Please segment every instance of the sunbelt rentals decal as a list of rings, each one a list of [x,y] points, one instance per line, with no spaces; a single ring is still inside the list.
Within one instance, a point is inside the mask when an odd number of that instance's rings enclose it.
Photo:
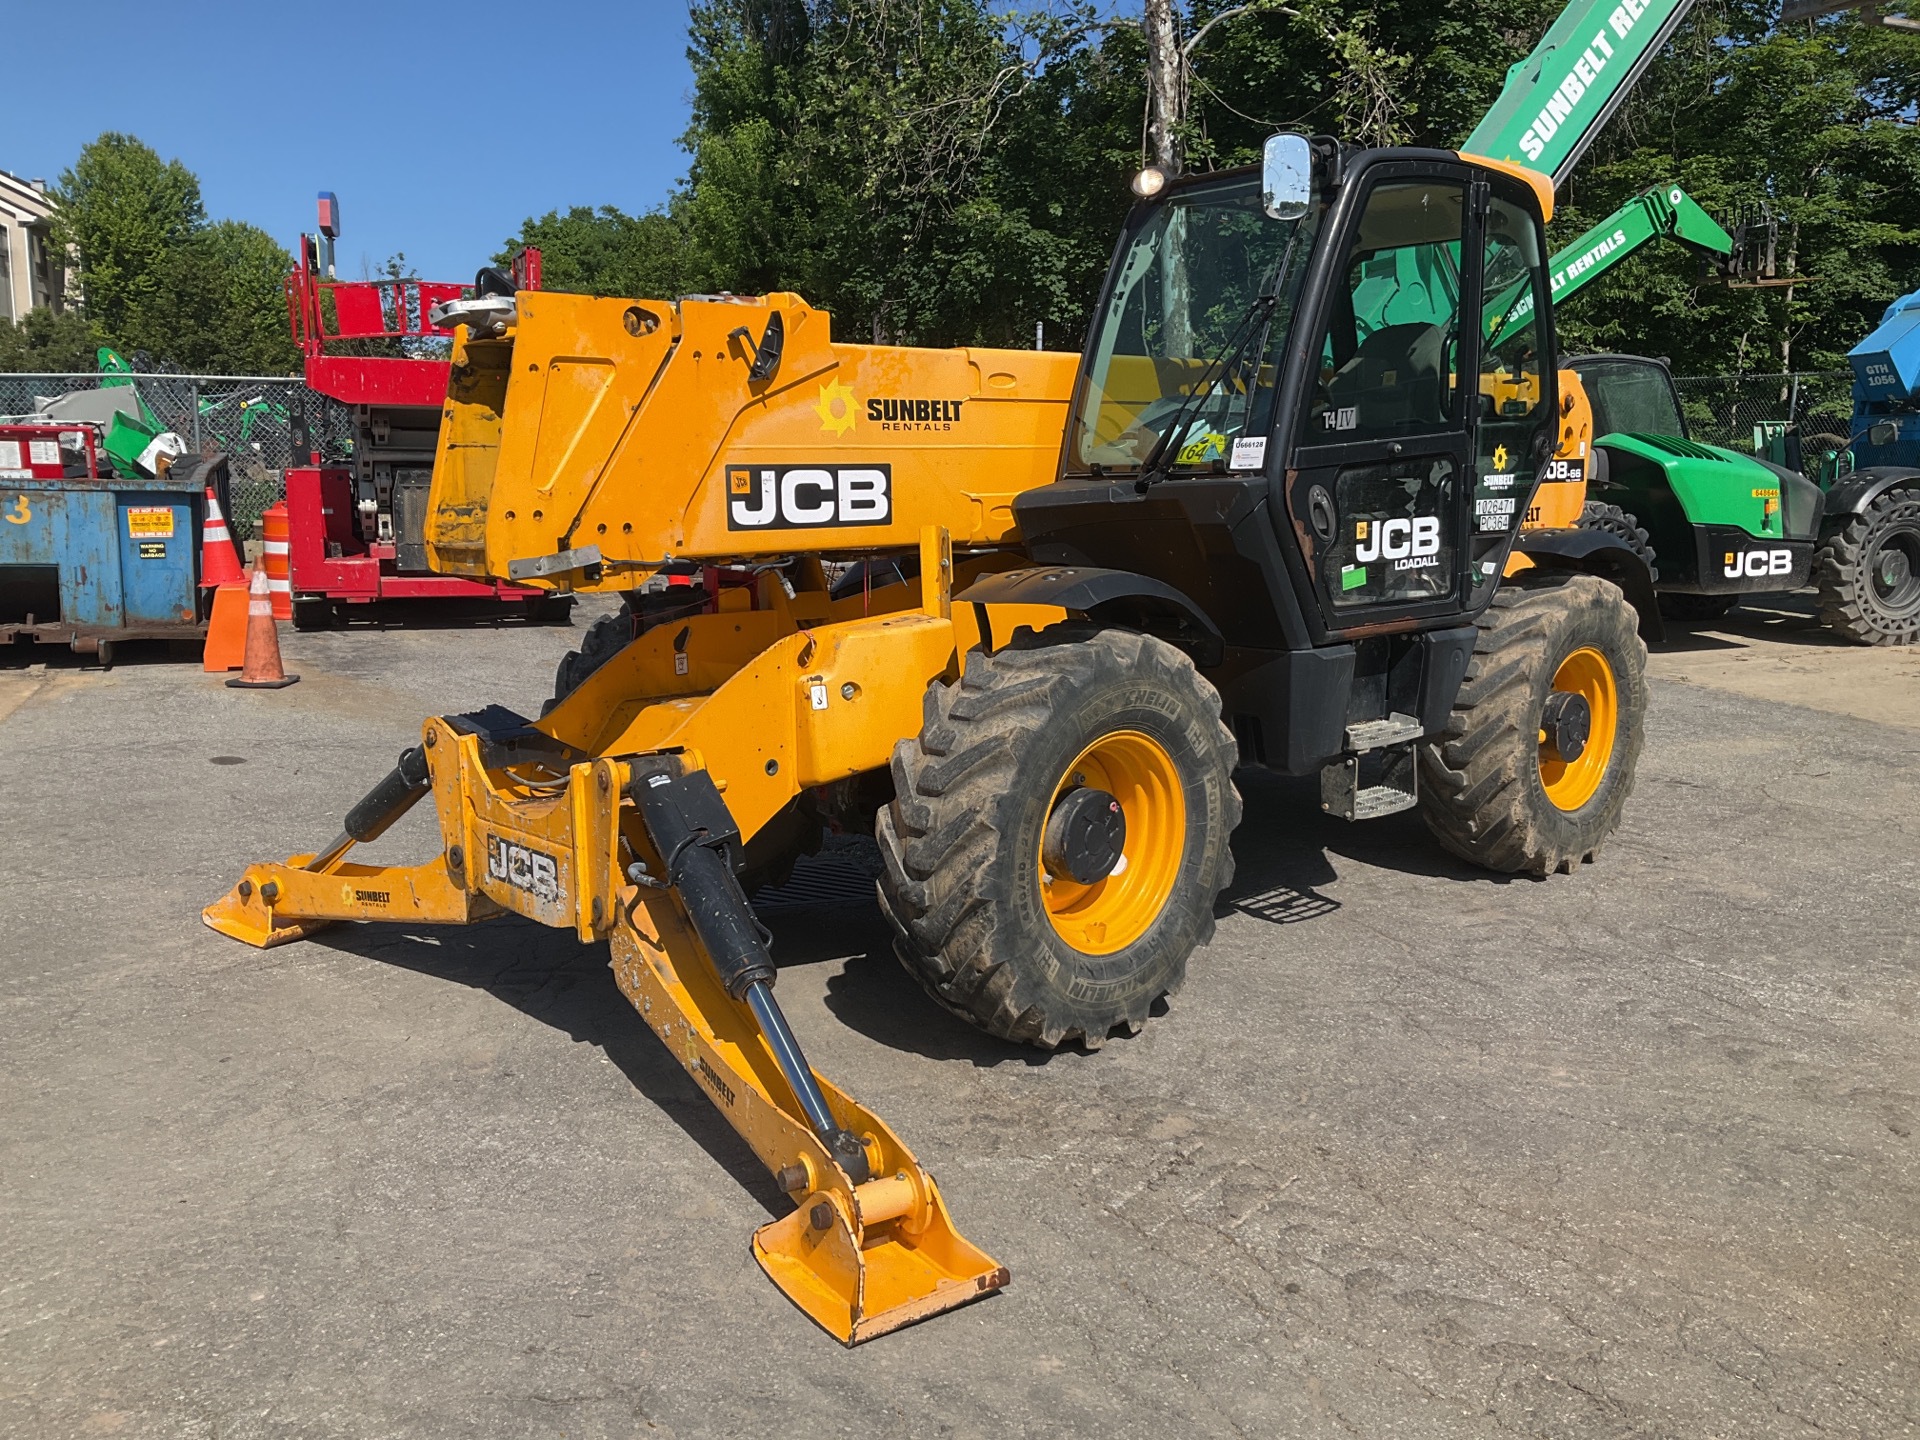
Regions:
[[[1590,89],[1595,88],[1616,57],[1617,42],[1627,42],[1648,11],[1661,8],[1645,0],[1624,0],[1609,13],[1605,25],[1595,30],[1583,48],[1574,53],[1572,67],[1519,140],[1521,149],[1530,160],[1540,160],[1546,147]]]
[[[818,400],[812,408],[821,421],[821,431],[842,439],[854,430],[862,419],[883,432],[951,432],[960,422],[967,397],[909,396],[873,396],[861,401],[850,386],[837,379],[819,387]]]

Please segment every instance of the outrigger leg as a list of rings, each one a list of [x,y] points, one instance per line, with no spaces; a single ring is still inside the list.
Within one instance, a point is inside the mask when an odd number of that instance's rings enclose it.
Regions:
[[[775,973],[762,932],[736,879],[742,837],[713,779],[679,753],[573,760],[518,717],[492,711],[428,721],[422,742],[350,812],[340,838],[317,854],[250,868],[234,890],[203,912],[209,926],[260,947],[297,939],[340,919],[466,923],[513,909],[556,924],[561,900],[584,937],[607,936],[619,987],[796,1203],[795,1211],[755,1232],[753,1254],[775,1283],[821,1326],[850,1346],[1004,1287],[1009,1272],[956,1233],[936,1183],[886,1124],[810,1067],[773,993]],[[436,796],[448,845],[442,858],[416,866],[354,866],[343,859],[353,844],[376,838],[429,792]],[[502,771],[545,764],[556,778],[532,784]],[[540,761],[515,742],[548,752]],[[469,860],[478,844],[488,862]]]

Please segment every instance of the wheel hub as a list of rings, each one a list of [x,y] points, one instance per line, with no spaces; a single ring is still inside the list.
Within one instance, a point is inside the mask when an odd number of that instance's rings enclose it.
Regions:
[[[1592,730],[1592,708],[1585,695],[1578,692],[1556,691],[1549,695],[1544,707],[1541,722],[1542,744],[1562,763],[1576,762],[1586,750]]]
[[[1081,786],[1062,795],[1050,814],[1043,839],[1042,860],[1048,872],[1055,877],[1069,879],[1081,885],[1091,885],[1111,875],[1123,852],[1126,838],[1126,819],[1119,801],[1107,791]]]
[[[1897,590],[1908,581],[1912,573],[1911,561],[1903,551],[1891,549],[1883,552],[1879,567],[1879,579],[1882,588],[1887,591]]]

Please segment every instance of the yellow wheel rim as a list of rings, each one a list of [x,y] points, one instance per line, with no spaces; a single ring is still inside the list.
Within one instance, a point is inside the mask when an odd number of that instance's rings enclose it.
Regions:
[[[1079,952],[1101,955],[1117,952],[1144,935],[1163,911],[1173,891],[1184,854],[1186,823],[1185,797],[1173,758],[1159,742],[1144,733],[1128,730],[1105,734],[1081,751],[1057,783],[1046,807],[1048,815],[1065,792],[1084,786],[1107,792],[1118,801],[1127,826],[1121,857],[1107,876],[1086,886],[1049,872],[1043,860],[1037,866],[1042,902],[1049,921],[1060,938]]]
[[[1553,691],[1582,695],[1590,711],[1590,730],[1585,748],[1575,760],[1565,762],[1549,744],[1544,729],[1539,733],[1539,766],[1542,783],[1549,800],[1559,809],[1571,812],[1586,804],[1598,791],[1611,759],[1619,721],[1618,693],[1613,671],[1604,654],[1591,647],[1582,647],[1565,657],[1551,680]]]

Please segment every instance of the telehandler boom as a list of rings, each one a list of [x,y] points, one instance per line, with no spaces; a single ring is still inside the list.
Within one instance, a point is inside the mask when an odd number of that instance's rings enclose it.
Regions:
[[[775,970],[739,874],[793,844],[795,814],[874,831],[884,868],[877,890],[902,962],[939,1003],[997,1036],[1047,1047],[1138,1029],[1211,935],[1240,809],[1235,764],[1318,778],[1323,810],[1357,820],[1417,806],[1443,846],[1488,869],[1545,875],[1590,861],[1619,824],[1644,734],[1643,614],[1599,575],[1637,562],[1610,536],[1520,528],[1562,429],[1544,232],[1553,186],[1507,158],[1279,135],[1258,167],[1173,181],[1129,216],[1080,358],[988,350],[924,351],[835,343],[828,318],[794,295],[609,301],[540,291],[461,302],[426,534],[436,568],[566,592],[628,592],[670,563],[699,562],[743,582],[710,590],[703,612],[657,622],[564,687],[538,719],[502,707],[434,718],[323,851],[253,867],[205,916],[223,934],[270,946],[339,920],[460,924],[510,912],[609,943],[618,984],[795,1202],[754,1237],[755,1256],[789,1298],[851,1344],[1001,1288],[1008,1271],[956,1232],[934,1179],[881,1120],[812,1069],[773,993]],[[356,865],[347,855],[430,795],[440,824],[438,853],[413,866]],[[1448,265],[1457,299],[1361,330],[1376,280]],[[1489,333],[1486,296],[1529,295],[1530,313]],[[853,584],[832,582],[827,562],[856,561]]]

